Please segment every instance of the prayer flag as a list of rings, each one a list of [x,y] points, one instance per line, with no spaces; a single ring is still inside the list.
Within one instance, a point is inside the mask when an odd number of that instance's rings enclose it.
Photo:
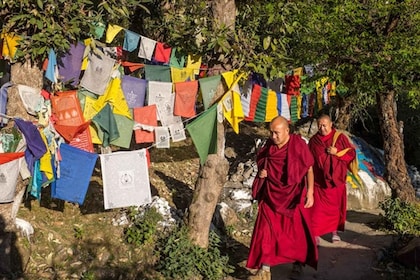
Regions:
[[[161,65],[153,65],[145,64],[145,79],[149,81],[172,82],[171,81],[170,67],[169,66]]]
[[[133,112],[134,114],[134,121],[139,124],[147,126],[156,127],[157,125],[157,108],[155,104],[151,105],[138,108],[134,108]],[[135,137],[136,143],[154,143],[154,132],[141,129],[135,129]]]
[[[268,89],[264,87],[261,87],[261,94],[257,104],[255,114],[254,121],[257,122],[265,122],[266,112],[267,103]]]
[[[25,85],[17,85],[19,95],[26,110],[30,115],[37,116],[37,112],[39,112],[41,108],[44,101],[44,99],[41,94],[41,89],[37,88],[33,88]]]
[[[64,143],[62,143],[59,148],[61,159],[59,163],[60,167],[59,168],[60,172],[55,182],[51,183],[51,195],[52,197],[75,203],[82,205],[84,201],[95,164],[98,157],[97,154],[84,151]]]
[[[109,209],[123,207],[138,206],[150,203],[151,201],[150,181],[149,180],[146,149],[140,149],[142,150],[129,151],[127,152],[123,151],[100,155],[103,182],[104,202],[104,208]]]
[[[188,54],[186,68],[189,68],[194,70],[194,74],[197,75],[199,74],[202,60],[201,56],[197,55]]]
[[[233,128],[234,132],[238,134],[239,132],[239,122],[241,122],[244,118],[243,110],[242,109],[238,84],[236,84],[224,97],[222,100],[223,105],[224,109],[224,116]]]
[[[170,63],[168,64],[172,67],[179,68],[181,69],[184,68],[185,64],[185,57],[177,48],[173,48],[171,52]]]
[[[111,43],[115,37],[123,28],[117,25],[109,24],[106,33],[106,43]]]
[[[45,73],[45,77],[53,83],[57,83],[57,73],[58,71],[57,66],[57,62],[56,55],[53,49],[50,49],[49,51],[47,68],[46,69]]]
[[[72,91],[59,92],[55,95],[51,97],[51,101],[52,109],[53,113],[57,119],[54,125],[58,125],[62,126],[73,127],[83,126],[85,121],[79,100],[77,97],[77,90],[70,90]],[[78,148],[89,152],[93,152],[93,148],[92,139],[90,135],[90,132],[87,128],[78,134],[72,134],[72,140],[68,143],[71,145]]]
[[[90,52],[89,56],[89,62],[81,81],[80,85],[90,91],[98,95],[103,95],[109,83],[115,62],[115,60],[105,55],[97,55]]]
[[[217,106],[216,104],[212,106],[201,115],[191,122],[186,127],[192,139],[197,150],[198,154],[200,158],[200,164],[203,165],[206,161],[209,154],[213,154],[217,152]]]
[[[104,107],[100,111],[97,115],[94,116],[92,120],[96,125],[98,129],[98,135],[102,142],[102,145],[105,147],[109,146],[110,142],[120,137],[120,136],[115,118],[112,112],[111,106],[107,102]]]
[[[174,83],[179,82],[191,81],[195,80],[194,69],[184,68],[171,67],[170,69],[172,82]]]
[[[175,83],[175,98],[174,111],[174,115],[180,116],[188,118],[195,116],[196,112],[195,111],[195,104],[197,96],[198,88],[198,81],[191,81],[185,82]]]
[[[221,80],[221,75],[217,75],[213,76],[199,79],[199,83],[203,100],[203,104],[206,111],[211,105],[211,103],[219,85]]]
[[[170,148],[170,135],[168,129],[168,127],[158,126],[159,127],[155,127],[154,132],[155,130],[155,140],[156,148]]]
[[[18,154],[14,153],[16,156],[11,156],[7,154],[0,154],[0,161],[2,162],[0,165],[0,203],[5,203],[12,202],[14,198],[16,189],[17,181],[22,161],[23,152]],[[11,160],[3,163],[3,156]]]
[[[170,46],[166,44],[161,42],[157,42],[156,44],[155,55],[155,60],[159,62],[168,64],[170,60],[171,51],[171,47]]]
[[[100,95],[94,105],[94,109],[99,112],[105,105],[107,103],[112,104],[112,112],[118,114],[126,116],[128,118],[132,118],[132,116],[126,100],[123,91],[121,84],[121,78],[115,76],[110,82],[105,92],[101,97]]]
[[[277,95],[275,91],[270,89],[269,88],[267,96],[266,111],[265,122],[269,122],[277,116],[278,116],[277,105]]]
[[[156,41],[146,37],[142,36],[141,37],[140,44],[138,53],[138,57],[147,59],[147,60],[151,61],[152,59],[156,43]]]
[[[114,140],[111,141],[111,144],[117,146],[128,149],[130,146],[132,136],[133,132],[134,123],[133,119],[130,119],[125,116],[120,115],[118,114],[114,114],[114,116],[117,126],[118,131],[120,136]]]
[[[249,113],[245,120],[249,121],[253,121],[254,120],[257,108],[258,102],[262,93],[262,88],[260,85],[256,84],[254,84],[252,88],[252,91],[250,99]]]
[[[126,100],[129,108],[142,107],[144,106],[146,93],[147,84],[147,80],[142,79],[134,77],[128,75],[124,75],[121,80],[121,86]]]
[[[252,81],[250,76],[245,83],[243,87],[243,89],[241,93],[241,103],[243,110],[245,118],[246,120],[249,116],[250,112],[250,107],[252,92],[253,86]]]
[[[140,35],[134,32],[130,31],[126,29],[125,32],[124,42],[123,45],[123,49],[129,52],[131,52],[137,48],[140,39]]]
[[[71,86],[77,86],[79,83],[79,77],[80,77],[83,58],[84,52],[86,47],[83,43],[79,42],[76,44],[71,44],[69,50],[64,54],[59,56],[57,61],[58,69],[60,80],[66,83],[71,82]]]

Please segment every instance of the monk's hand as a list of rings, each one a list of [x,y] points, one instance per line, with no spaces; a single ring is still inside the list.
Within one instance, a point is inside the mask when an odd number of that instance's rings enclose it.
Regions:
[[[327,153],[331,155],[336,155],[338,151],[339,150],[335,147],[331,147],[333,146],[327,148]]]
[[[306,194],[304,209],[305,208],[311,208],[313,206],[314,202],[314,198],[313,194],[309,193]]]
[[[263,169],[259,171],[259,178],[266,178],[267,176],[267,170],[265,169]]]

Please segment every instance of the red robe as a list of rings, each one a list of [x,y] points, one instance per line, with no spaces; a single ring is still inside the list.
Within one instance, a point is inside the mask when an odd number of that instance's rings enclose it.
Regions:
[[[280,149],[269,140],[265,146],[260,150],[257,156],[258,169],[263,169],[265,162],[268,175],[259,195],[258,213],[251,242],[249,255],[246,267],[251,268],[260,268],[263,264],[271,266],[286,263],[292,263],[296,261],[308,264],[315,268],[317,267],[318,254],[314,237],[311,233],[309,210],[303,207],[306,193],[305,180],[308,169],[314,162],[313,157],[306,143],[300,136],[291,134],[289,142]]]
[[[349,164],[356,156],[355,150],[345,134],[341,133],[338,137],[335,146],[339,151],[351,147],[347,153],[340,157],[333,155],[327,154],[326,149],[332,145],[335,129],[333,129],[330,134],[324,136],[317,134],[312,137],[309,142],[309,147],[313,154],[315,160],[315,164],[313,168],[314,172],[314,204],[311,209],[312,213],[312,227],[314,236],[320,236],[335,231],[344,231],[346,216],[347,205],[346,182],[347,169]]]

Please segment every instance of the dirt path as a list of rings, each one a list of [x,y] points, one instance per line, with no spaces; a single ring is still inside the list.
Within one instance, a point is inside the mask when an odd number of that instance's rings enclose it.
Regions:
[[[352,211],[348,211],[346,226],[346,231],[340,234],[342,241],[336,244],[331,243],[331,235],[327,235],[323,236],[319,247],[319,261],[317,271],[307,265],[304,269],[303,274],[299,279],[304,280],[314,279],[321,280],[367,280],[385,279],[375,267],[378,257],[381,253],[381,249],[390,246],[392,241],[392,236],[380,231],[374,229],[374,224],[379,218],[379,212],[371,210],[362,212]],[[293,265],[280,265],[272,268],[272,280],[278,280],[287,279]]]

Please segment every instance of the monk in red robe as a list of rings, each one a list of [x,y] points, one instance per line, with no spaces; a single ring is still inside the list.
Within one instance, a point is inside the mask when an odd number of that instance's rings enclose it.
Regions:
[[[332,119],[327,115],[322,115],[317,119],[318,129],[318,133],[310,138],[309,145],[315,159],[314,170],[314,177],[315,181],[314,190],[314,205],[312,209],[312,227],[318,246],[320,241],[320,236],[328,233],[332,233],[332,242],[338,242],[342,240],[336,232],[344,230],[347,206],[346,181],[347,171],[349,163],[355,158],[356,154],[355,150],[347,136],[342,133],[340,133],[332,145],[336,131],[333,127]]]
[[[311,233],[309,209],[314,203],[313,186],[314,181],[312,167],[314,162],[313,157],[305,141],[298,135],[289,133],[288,121],[280,116],[273,119],[270,125],[270,138],[257,154],[257,162],[259,170],[256,180],[264,180],[261,188],[253,191],[254,198],[258,199],[258,213],[251,242],[249,255],[246,267],[253,269],[259,269],[256,275],[252,275],[247,279],[271,279],[270,267],[280,264],[294,263],[292,274],[298,277],[302,271],[302,265],[307,264],[317,269],[317,250],[314,237]]]

